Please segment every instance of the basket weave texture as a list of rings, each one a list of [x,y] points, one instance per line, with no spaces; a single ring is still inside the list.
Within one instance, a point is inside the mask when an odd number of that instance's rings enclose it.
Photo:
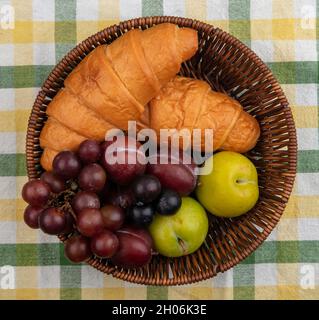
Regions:
[[[39,162],[42,152],[39,143],[39,136],[46,119],[46,108],[51,100],[63,85],[64,80],[82,59],[98,45],[110,43],[132,28],[148,28],[156,24],[167,22],[175,23],[181,27],[188,27],[198,30],[199,48],[197,54],[190,60],[183,64],[180,73],[181,75],[205,80],[216,90],[226,93],[239,101],[247,112],[255,116],[261,126],[261,135],[257,146],[247,154],[257,167],[261,197],[255,207],[246,215],[233,219],[224,219],[215,217],[209,214],[210,223],[209,232],[205,242],[199,250],[192,254],[181,258],[167,258],[159,255],[153,257],[151,263],[143,268],[132,270],[117,268],[105,260],[91,258],[88,263],[103,272],[124,280],[141,284],[156,285],[177,285],[191,283],[210,278],[233,267],[249,255],[262,243],[277,224],[283,212],[291,192],[296,174],[297,154],[296,133],[291,111],[286,98],[280,86],[266,65],[247,47],[238,40],[222,30],[196,20],[174,17],[161,16],[133,19],[107,28],[88,38],[73,49],[57,64],[44,83],[34,103],[28,124],[26,150],[28,178],[38,178],[43,170]],[[64,237],[59,238],[64,241]]]

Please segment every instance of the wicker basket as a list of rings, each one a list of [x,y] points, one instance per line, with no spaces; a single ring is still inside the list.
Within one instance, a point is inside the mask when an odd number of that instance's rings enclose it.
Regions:
[[[210,215],[210,228],[206,241],[198,251],[185,257],[172,259],[161,256],[154,256],[150,264],[143,268],[132,270],[117,268],[104,260],[92,258],[87,263],[103,272],[124,280],[141,284],[160,285],[171,285],[191,283],[212,277],[233,267],[254,251],[266,238],[276,225],[282,214],[292,189],[296,172],[297,154],[296,133],[291,111],[282,89],[267,67],[249,48],[227,33],[210,25],[195,20],[176,17],[160,17],[136,18],[105,29],[90,37],[71,50],[53,70],[44,83],[33,106],[28,126],[26,147],[28,178],[37,178],[42,171],[39,161],[42,151],[39,145],[39,135],[46,119],[45,111],[48,104],[62,86],[65,78],[84,57],[97,46],[101,44],[108,44],[132,28],[140,28],[144,29],[163,22],[171,22],[183,27],[190,27],[198,31],[199,39],[199,50],[191,60],[183,64],[181,71],[182,75],[206,80],[215,90],[224,92],[237,99],[247,111],[258,118],[261,128],[261,136],[256,147],[247,154],[257,167],[259,177],[260,195],[258,203],[247,215],[234,219],[217,218]]]

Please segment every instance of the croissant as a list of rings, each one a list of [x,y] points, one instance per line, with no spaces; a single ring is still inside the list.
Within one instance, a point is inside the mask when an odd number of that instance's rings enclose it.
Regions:
[[[47,113],[49,117],[40,135],[40,145],[44,150],[40,161],[43,168],[47,170],[52,170],[52,160],[57,153],[62,150],[75,150],[82,141],[89,138],[102,141],[107,131],[115,127],[125,130],[129,120],[141,119],[140,124],[144,123],[143,116],[147,103],[156,96],[162,87],[178,73],[182,62],[187,60],[196,53],[198,45],[197,32],[189,28],[179,28],[174,24],[164,23],[143,31],[139,29],[133,29],[120,37],[109,45],[101,45],[94,49],[70,74],[64,81],[64,86],[53,99],[48,106]]]
[[[201,145],[197,147],[203,151],[205,144],[205,133],[203,129],[208,128],[213,129],[213,150],[204,150],[207,151],[224,150],[233,151],[241,153],[247,152],[255,146],[260,134],[260,130],[259,125],[256,119],[244,111],[240,103],[226,95],[212,90],[208,83],[204,81],[177,76],[164,87],[162,88],[160,92],[149,104],[149,114],[150,119],[149,126],[156,131],[158,138],[160,130],[164,128],[181,130],[185,128],[190,130],[197,129],[201,129]]]

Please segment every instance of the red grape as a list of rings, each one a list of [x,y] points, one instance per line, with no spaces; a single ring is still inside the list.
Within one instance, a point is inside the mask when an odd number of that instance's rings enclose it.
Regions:
[[[119,187],[115,189],[111,189],[108,193],[107,191],[104,201],[106,203],[121,207],[121,208],[126,209],[130,207],[135,203],[135,199],[132,191],[130,187]]]
[[[112,142],[108,141],[103,141],[100,145],[100,147],[102,154],[101,154],[102,156],[108,146],[111,145],[109,144],[113,142],[111,141]],[[101,160],[103,160],[102,158]]]
[[[24,200],[32,206],[36,207],[40,207],[44,206],[47,202],[49,198],[51,190],[48,184],[40,180],[31,180],[24,185],[22,191],[22,196]]]
[[[39,216],[43,211],[44,209],[40,207],[33,207],[30,205],[28,205],[25,210],[24,213],[24,220],[25,222],[30,228],[37,229],[39,228]]]
[[[121,233],[125,233],[133,235],[136,237],[138,237],[143,241],[151,248],[153,249],[154,247],[153,240],[148,230],[140,227],[134,226],[126,226],[119,230]]]
[[[105,158],[105,152],[107,148],[112,142],[108,141],[103,141],[100,145],[101,155],[99,161],[100,164],[105,168],[106,168],[105,163],[106,163]]]
[[[78,263],[87,260],[92,254],[90,247],[90,240],[81,235],[76,235],[68,239],[65,243],[65,255],[70,261]]]
[[[112,263],[119,266],[124,267],[132,268],[139,267],[143,266],[149,263],[151,259],[151,248],[152,250],[151,242],[152,244],[150,235],[144,236],[147,231],[143,229],[143,233],[138,232],[136,233],[134,228],[126,228],[120,230],[116,233],[118,237],[119,241],[119,249],[111,259]]]
[[[43,211],[43,212],[39,217],[39,226],[43,232],[44,232],[51,235],[56,235],[62,233],[66,226],[66,220],[64,212],[59,209],[55,208],[48,208]]]
[[[65,216],[66,222],[65,227],[61,233],[63,234],[67,234],[72,232],[74,229],[75,220],[73,216],[70,212],[65,212]]]
[[[80,145],[78,151],[78,155],[83,163],[87,164],[89,163],[93,163],[98,161],[101,155],[101,150],[100,146],[98,142],[94,140],[84,140]]]
[[[90,164],[84,167],[81,171],[78,178],[80,188],[86,191],[90,191],[97,192],[102,190],[105,184],[106,180],[106,174],[103,168],[98,164],[94,163],[95,164]]]
[[[52,172],[45,172],[41,175],[40,179],[46,183],[50,186],[52,192],[57,193],[59,193],[65,190],[66,188],[66,186],[64,180]]]
[[[99,209],[100,207],[100,202],[99,198],[94,192],[88,191],[79,191],[75,196],[72,201],[72,207],[75,212],[77,214],[85,208],[94,208]]]
[[[77,177],[81,169],[81,165],[80,161],[78,157],[74,152],[68,151],[63,151],[58,153],[55,157],[53,161],[53,171],[59,176],[65,180],[66,180]]]
[[[104,148],[106,144],[106,148],[105,151],[102,155],[102,163],[110,177],[114,182],[120,185],[126,185],[130,183],[134,178],[144,173],[146,166],[146,160],[145,155],[143,151],[141,151],[141,144],[133,138],[126,136],[120,136],[114,141],[107,142],[103,147]],[[116,150],[112,150],[112,149],[116,147]]]
[[[84,235],[84,236],[91,237],[97,234],[103,230],[104,228],[104,224],[102,215],[100,210],[99,209],[91,208],[85,208],[78,214],[77,221],[77,227],[80,233]]]
[[[197,183],[196,166],[194,163],[186,164],[188,163],[183,163],[183,159],[181,154],[177,155],[173,153],[168,155],[167,163],[163,163],[163,157],[167,157],[167,154],[158,154],[150,157],[149,159],[151,163],[148,163],[146,171],[149,174],[156,176],[159,180],[162,186],[162,188],[166,188],[174,190],[182,196],[189,195],[195,188]],[[156,164],[152,163],[154,156],[156,159]]]
[[[100,210],[102,214],[103,219],[105,228],[112,231],[115,231],[121,228],[124,222],[125,218],[125,214],[123,209],[117,206],[111,205],[104,205]]]
[[[106,230],[105,230],[94,236],[91,240],[91,251],[97,256],[103,258],[109,258],[113,256],[116,252],[118,249],[119,245],[119,241],[117,237],[113,232]]]

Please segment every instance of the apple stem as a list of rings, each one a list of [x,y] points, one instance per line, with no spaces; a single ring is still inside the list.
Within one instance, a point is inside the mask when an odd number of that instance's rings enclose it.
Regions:
[[[188,253],[187,252],[187,247],[185,243],[182,239],[178,238],[178,242],[181,247],[184,254]]]

